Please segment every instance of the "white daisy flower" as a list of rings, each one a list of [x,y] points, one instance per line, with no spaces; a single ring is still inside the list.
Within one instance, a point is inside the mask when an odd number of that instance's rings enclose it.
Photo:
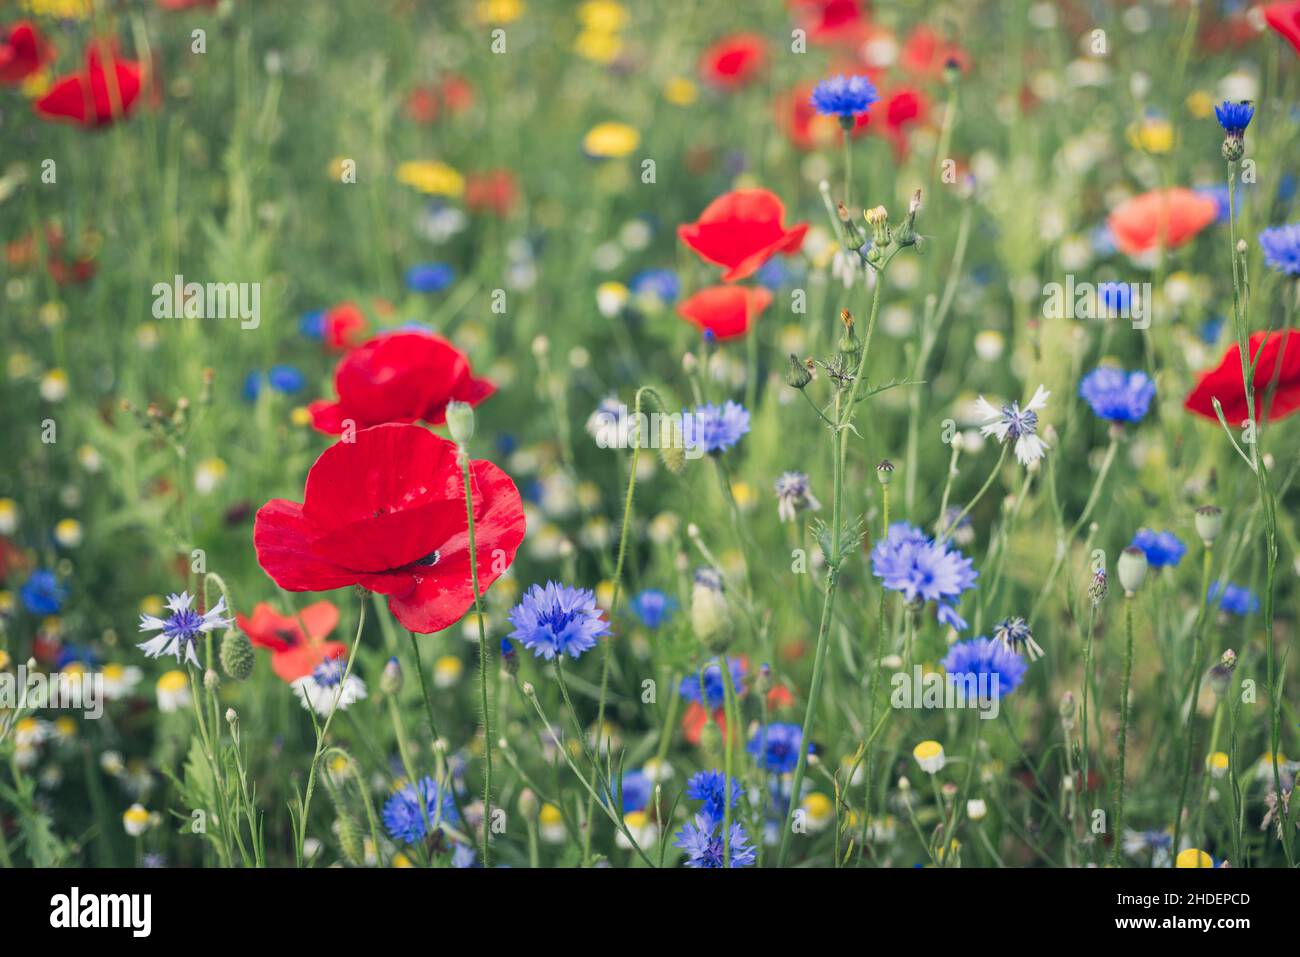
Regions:
[[[214,607],[201,615],[190,607],[194,599],[186,592],[169,595],[166,607],[172,613],[165,619],[142,613],[139,630],[143,632],[158,631],[162,633],[151,639],[137,645],[149,658],[158,658],[165,654],[173,654],[179,663],[182,659],[200,668],[200,663],[195,648],[198,638],[219,627],[227,627],[233,624],[233,619],[221,618],[222,613],[226,610],[224,597],[220,598]]]
[[[1043,458],[1048,446],[1036,433],[1038,422],[1038,412],[1045,407],[1050,393],[1040,384],[1030,401],[1022,409],[1017,401],[997,409],[980,395],[976,405],[984,422],[980,430],[983,436],[995,436],[1001,444],[1014,440],[1014,449],[1017,460],[1027,467]]]

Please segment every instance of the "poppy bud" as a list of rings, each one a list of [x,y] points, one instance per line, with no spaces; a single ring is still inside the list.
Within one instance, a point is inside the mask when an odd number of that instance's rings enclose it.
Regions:
[[[403,685],[403,675],[398,658],[394,656],[389,659],[382,671],[379,684],[381,689],[385,694],[394,695],[399,693]]]
[[[812,375],[808,368],[794,354],[790,354],[790,369],[786,377],[787,384],[796,389],[801,390],[807,386],[812,380]]]
[[[211,692],[215,692],[220,687],[220,677],[216,670],[210,668],[205,671],[203,679],[204,688]]]
[[[473,409],[468,403],[457,401],[452,401],[447,404],[446,411],[446,422],[452,438],[460,447],[464,448],[473,436],[475,422]]]
[[[672,416],[661,416],[658,440],[658,449],[659,457],[664,466],[673,474],[682,474],[686,464],[685,443],[681,428]]]
[[[231,629],[226,632],[221,641],[219,652],[219,658],[222,669],[228,676],[237,681],[244,681],[251,675],[256,660],[250,641],[242,631]]]
[[[1123,550],[1118,561],[1118,574],[1121,586],[1125,589],[1126,596],[1131,597],[1140,589],[1145,580],[1148,569],[1148,563],[1145,553],[1140,549],[1134,546],[1129,546]]]
[[[708,754],[716,754],[721,751],[723,740],[721,730],[716,722],[710,719],[701,730],[700,741],[701,748]]]
[[[691,607],[691,623],[697,639],[712,653],[721,654],[729,644],[731,636],[731,625],[721,575],[712,568],[702,567],[696,571]]]
[[[1222,516],[1222,511],[1219,507],[1212,505],[1206,505],[1197,509],[1195,513],[1195,526],[1198,534],[1207,548],[1211,547],[1221,530],[1223,521]]]
[[[340,813],[336,820],[336,829],[342,851],[349,862],[354,866],[364,866],[364,846],[356,822],[347,813]]]

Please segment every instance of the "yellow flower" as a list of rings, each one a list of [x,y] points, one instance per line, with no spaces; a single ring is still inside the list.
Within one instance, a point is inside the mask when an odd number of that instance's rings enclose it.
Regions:
[[[1131,126],[1128,131],[1128,139],[1131,145],[1148,153],[1161,154],[1169,152],[1174,144],[1174,127],[1166,120],[1159,117],[1147,117],[1138,124]]]
[[[66,397],[68,390],[68,376],[62,369],[52,369],[41,379],[39,390],[41,397],[48,402],[57,402]]]
[[[1214,777],[1218,778],[1223,776],[1227,771],[1229,767],[1229,757],[1225,752],[1217,751],[1208,756],[1206,764],[1208,769]]]
[[[578,19],[588,31],[610,33],[620,30],[625,26],[628,19],[627,9],[612,0],[588,0],[579,6]]]
[[[394,855],[392,859],[392,867],[397,868],[411,868],[415,866],[406,855],[399,852]]]
[[[313,420],[311,413],[307,407],[299,406],[291,410],[290,415],[290,420],[293,425],[300,427],[310,426]]]
[[[695,83],[687,78],[679,76],[668,79],[664,89],[664,97],[671,104],[682,107],[689,106],[697,100],[698,92]]]
[[[9,614],[15,609],[15,600],[12,592],[5,590],[0,590],[0,616]],[[6,655],[5,659],[6,663],[9,660]]]
[[[477,17],[481,23],[490,24],[507,24],[515,21],[522,17],[526,9],[522,0],[480,0],[477,6]]]
[[[10,497],[0,498],[0,534],[9,534],[16,530],[18,514],[17,503]]]
[[[20,85],[20,89],[23,95],[32,99],[42,96],[47,92],[51,84],[51,76],[48,71],[43,69],[24,78]]]
[[[72,19],[83,20],[88,18],[92,11],[92,0],[22,0],[22,6],[29,12],[36,15],[56,19]]]
[[[67,740],[75,737],[77,728],[76,723],[71,717],[65,715],[55,719],[54,726],[55,733],[59,738]]]
[[[463,175],[447,164],[436,161],[408,161],[399,165],[396,174],[398,181],[428,195],[437,195],[455,198],[464,194],[465,182]]]
[[[732,493],[738,506],[742,511],[751,508],[757,501],[757,495],[753,486],[743,480],[735,479],[731,485]]]
[[[589,156],[600,159],[627,157],[640,145],[640,136],[636,129],[626,124],[615,122],[603,122],[590,129],[583,139],[583,151]]]
[[[434,666],[434,683],[437,688],[444,689],[455,685],[461,678],[463,671],[463,663],[458,657],[447,655],[437,659]]]
[[[932,740],[927,740],[920,743],[914,748],[913,755],[918,764],[924,772],[931,774],[936,773],[944,767],[945,761],[944,749],[938,741]]]
[[[54,329],[63,323],[67,316],[66,306],[57,302],[51,301],[41,305],[38,315],[40,321],[47,329]]]
[[[7,364],[9,376],[14,379],[22,379],[27,377],[32,371],[32,366],[31,357],[26,353],[19,351],[15,351],[9,357]]]
[[[8,652],[3,649],[0,649],[0,670],[4,670],[8,668],[12,660]]]
[[[219,485],[226,475],[227,469],[226,463],[222,459],[213,457],[205,460],[197,464],[195,476],[195,487],[198,492],[205,495],[210,493]]]
[[[584,58],[600,64],[608,64],[617,58],[623,47],[623,41],[617,34],[600,32],[589,30],[585,30],[577,36],[574,46],[574,51]]]
[[[143,834],[150,824],[150,814],[141,804],[135,803],[123,813],[123,824],[126,831],[131,837],[137,837]]]
[[[164,607],[162,596],[152,594],[146,596],[141,600],[139,608],[141,613],[157,617],[160,615]]]
[[[74,548],[81,544],[83,537],[82,527],[80,522],[72,518],[66,518],[59,521],[54,527],[54,538],[59,545],[68,548]]]
[[[832,804],[830,798],[819,792],[813,792],[806,796],[801,805],[807,816],[809,824],[816,829],[828,823],[832,816]]]
[[[1213,861],[1210,855],[1204,851],[1194,848],[1189,848],[1177,854],[1175,868],[1213,868]]]
[[[1210,94],[1203,90],[1197,90],[1189,94],[1185,102],[1187,109],[1195,119],[1208,119],[1213,113],[1214,101]]]

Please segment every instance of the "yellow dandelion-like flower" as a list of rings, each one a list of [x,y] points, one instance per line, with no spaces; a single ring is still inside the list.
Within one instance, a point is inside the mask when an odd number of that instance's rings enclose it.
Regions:
[[[927,740],[920,743],[914,748],[913,755],[918,764],[923,771],[930,774],[936,773],[944,767],[945,761],[944,749],[938,741],[932,740]]]
[[[602,159],[621,158],[629,155],[640,145],[640,133],[628,124],[610,121],[601,123],[591,128],[583,138],[582,148],[584,153],[593,158]]]
[[[588,31],[610,33],[620,30],[626,25],[628,18],[628,10],[613,0],[587,0],[578,7],[578,19]]]
[[[693,104],[698,99],[698,89],[695,83],[687,78],[678,76],[669,79],[665,85],[663,93],[666,100],[675,106],[684,107]]]
[[[396,172],[398,181],[428,195],[434,195],[455,198],[462,196],[465,189],[465,179],[461,173],[447,164],[436,161],[408,161],[399,165]]]
[[[574,52],[586,59],[602,65],[612,63],[623,49],[623,41],[617,34],[598,31],[588,29],[580,33],[574,42]]]
[[[1176,855],[1175,868],[1210,868],[1214,867],[1212,858],[1207,852],[1194,848],[1189,848]]]
[[[480,0],[476,9],[477,18],[481,23],[498,25],[507,24],[518,20],[524,15],[526,8],[522,0]]]

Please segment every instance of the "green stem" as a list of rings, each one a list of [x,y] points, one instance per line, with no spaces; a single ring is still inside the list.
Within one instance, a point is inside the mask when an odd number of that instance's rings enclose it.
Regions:
[[[1117,772],[1116,779],[1116,821],[1113,836],[1113,864],[1119,865],[1123,834],[1125,802],[1125,784],[1127,738],[1129,719],[1129,695],[1131,683],[1134,640],[1133,633],[1133,604],[1136,599],[1132,596],[1126,596],[1124,604],[1125,610],[1126,652],[1120,703],[1121,715]]]

